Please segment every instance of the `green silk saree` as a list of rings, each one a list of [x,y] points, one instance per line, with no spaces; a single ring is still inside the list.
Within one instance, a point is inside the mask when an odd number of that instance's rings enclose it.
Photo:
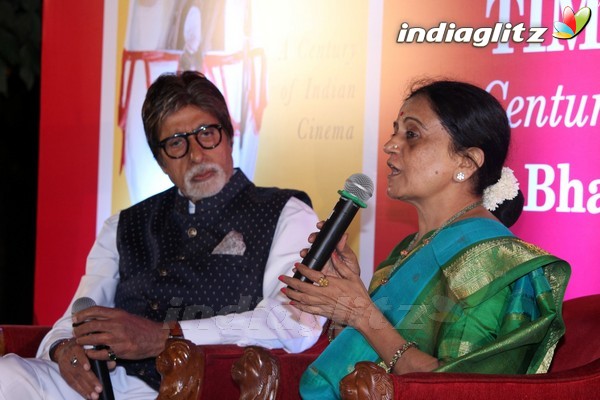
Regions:
[[[548,370],[557,341],[565,332],[560,310],[570,271],[569,264],[517,238],[505,227],[496,221],[480,218],[472,218],[456,222],[442,230],[426,245],[417,248],[402,261],[398,263],[400,253],[410,243],[411,235],[402,241],[375,271],[369,290],[373,301],[406,340],[418,342],[419,349],[439,359],[442,366],[435,371],[446,372],[517,373],[540,373]],[[339,381],[351,372],[358,361],[382,361],[358,331],[347,327],[307,369],[301,378],[300,391],[304,399],[339,399]]]

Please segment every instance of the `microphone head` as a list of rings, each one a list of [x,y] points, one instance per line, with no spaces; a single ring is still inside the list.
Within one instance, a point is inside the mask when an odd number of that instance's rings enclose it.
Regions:
[[[372,180],[366,175],[361,173],[357,173],[352,175],[347,179],[345,183],[344,190],[353,195],[357,197],[362,201],[365,202],[372,197],[374,189],[374,185]]]
[[[77,299],[73,302],[72,309],[72,313],[74,314],[96,305],[95,301],[92,299],[88,297],[81,297]]]

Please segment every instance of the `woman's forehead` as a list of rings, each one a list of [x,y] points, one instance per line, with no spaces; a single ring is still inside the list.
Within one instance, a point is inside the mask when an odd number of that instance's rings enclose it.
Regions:
[[[400,123],[409,120],[413,120],[420,121],[424,126],[434,121],[439,121],[439,118],[432,108],[430,103],[426,97],[418,95],[419,96],[412,97],[406,100],[398,112],[397,121]]]

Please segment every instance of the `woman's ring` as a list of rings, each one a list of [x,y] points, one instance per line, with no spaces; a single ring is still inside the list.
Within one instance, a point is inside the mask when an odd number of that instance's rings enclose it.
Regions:
[[[71,358],[70,363],[73,367],[76,367],[78,363],[79,362],[77,357],[75,355]]]
[[[113,361],[117,361],[117,357],[113,350],[110,348],[108,348],[108,355],[110,360]]]
[[[321,287],[326,287],[330,284],[329,283],[328,279],[324,276],[321,276],[318,281],[318,285]]]

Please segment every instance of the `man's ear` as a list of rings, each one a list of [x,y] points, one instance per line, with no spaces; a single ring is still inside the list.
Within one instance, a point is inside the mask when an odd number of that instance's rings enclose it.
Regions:
[[[466,178],[469,178],[483,165],[485,157],[483,150],[477,147],[469,147],[462,155],[458,166],[461,171],[466,174]]]

